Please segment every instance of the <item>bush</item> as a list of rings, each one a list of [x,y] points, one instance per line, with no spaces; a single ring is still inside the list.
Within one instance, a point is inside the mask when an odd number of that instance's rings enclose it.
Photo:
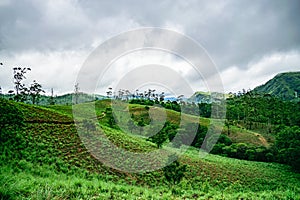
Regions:
[[[184,176],[184,172],[185,174],[187,165],[180,165],[180,164],[176,155],[171,155],[169,158],[168,162],[173,162],[167,166],[163,168],[165,178],[166,178],[169,183],[174,184],[174,185],[179,183],[182,179]],[[174,160],[176,161],[173,161]]]
[[[277,149],[278,153],[277,158],[279,162],[285,163],[290,165],[295,169],[299,171],[300,171],[300,128],[296,126],[292,127],[287,127],[281,130],[278,134],[276,138],[276,142],[275,146]]]

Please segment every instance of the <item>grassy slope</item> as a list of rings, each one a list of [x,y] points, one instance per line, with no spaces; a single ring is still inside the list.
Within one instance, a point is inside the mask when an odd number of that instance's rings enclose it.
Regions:
[[[21,104],[27,122],[23,130],[16,133],[18,137],[2,142],[1,148],[0,189],[0,199],[19,199],[23,198],[40,199],[67,199],[71,198],[96,199],[148,199],[181,199],[185,197],[191,199],[206,199],[213,198],[217,199],[224,198],[228,199],[247,198],[251,199],[264,198],[284,199],[289,196],[293,199],[299,198],[300,176],[292,172],[288,166],[276,164],[244,161],[212,155],[207,156],[203,159],[199,159],[199,152],[191,148],[185,155],[180,158],[181,162],[188,165],[188,171],[185,178],[178,186],[174,186],[170,189],[163,176],[162,171],[140,174],[132,174],[124,173],[108,168],[92,156],[85,148],[77,134],[75,125],[71,123],[72,107],[62,106],[54,106],[46,108]],[[139,138],[134,138],[117,130],[103,127],[110,139],[119,146],[136,151],[150,151],[155,149],[154,145]],[[106,101],[101,101],[96,104],[99,116],[110,103]],[[178,113],[171,111],[166,111],[171,120],[178,118]],[[142,106],[132,105],[134,113],[138,111],[143,112]],[[201,119],[203,124],[208,123],[207,119]],[[175,148],[168,151],[177,151]]]

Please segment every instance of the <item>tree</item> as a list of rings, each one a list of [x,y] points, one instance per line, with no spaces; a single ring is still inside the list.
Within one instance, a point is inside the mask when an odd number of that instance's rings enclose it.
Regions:
[[[144,126],[146,126],[145,122],[143,117],[142,116],[140,120],[139,120],[137,125],[139,126],[140,133],[140,135],[142,131]]]
[[[178,157],[175,155],[170,155],[168,159],[168,163],[173,162],[167,166],[163,168],[165,178],[166,178],[169,183],[174,184],[174,185],[179,183],[182,179],[184,176],[184,172],[185,174],[187,165],[180,165],[179,160],[178,162]]]
[[[74,94],[75,100],[75,104],[78,104],[79,96],[79,91],[80,87],[79,89],[79,83],[76,83],[75,85]]]
[[[161,148],[163,144],[168,138],[168,136],[163,129],[161,130],[156,134],[148,138],[147,140],[152,142],[156,144],[158,148]]]
[[[26,96],[27,88],[26,89],[25,84],[21,84],[22,80],[26,79],[25,75],[27,72],[28,71],[32,70],[29,68],[23,67],[25,68],[18,67],[13,68],[13,70],[14,75],[13,78],[15,86],[16,93],[15,100],[18,101],[24,101],[26,100]]]
[[[160,103],[161,102],[163,102],[165,97],[165,95],[163,91],[159,96]]]
[[[105,93],[107,93],[107,97],[110,98],[112,98],[112,89],[113,88],[109,87],[107,92]]]
[[[106,111],[105,111],[107,119],[108,119],[108,125],[113,128],[114,127],[116,126],[117,122],[113,114],[112,109],[113,108],[106,108]]]
[[[229,137],[230,133],[230,126],[232,122],[226,119],[225,121],[225,125],[227,128],[227,134]]]
[[[96,131],[96,127],[92,120],[90,120],[84,119],[82,123],[83,124],[83,128],[85,128],[87,133],[89,133],[91,131]]]
[[[2,97],[2,89],[0,85],[0,97]],[[3,63],[0,63],[0,65],[3,65]]]
[[[127,123],[128,129],[130,130],[131,134],[132,132],[136,127],[132,119],[129,119]]]
[[[281,130],[278,134],[276,138],[275,148],[276,146],[278,153],[278,158],[279,162],[286,163],[290,165],[295,169],[299,171],[300,171],[300,129],[297,125],[292,127],[286,127]]]
[[[45,92],[42,88],[41,84],[37,83],[35,79],[29,88],[29,95],[31,98],[32,104],[38,104],[40,96],[41,96],[41,93],[45,93]]]
[[[49,101],[49,103],[50,105],[54,105],[55,104],[54,95],[53,88],[51,88],[51,95]]]

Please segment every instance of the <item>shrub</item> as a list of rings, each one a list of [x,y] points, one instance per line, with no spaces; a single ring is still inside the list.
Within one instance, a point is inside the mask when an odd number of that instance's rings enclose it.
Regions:
[[[179,160],[178,162],[178,157],[175,155],[171,155],[168,160],[168,162],[172,162],[172,163],[167,166],[163,168],[165,178],[166,178],[169,183],[174,184],[174,185],[179,183],[182,179],[184,176],[184,172],[185,174],[187,165],[180,165]],[[174,162],[171,161],[175,160]]]
[[[275,146],[278,150],[278,160],[283,163],[286,163],[290,165],[295,169],[299,171],[300,171],[300,128],[296,126],[292,127],[287,127],[281,130],[278,134],[276,138],[276,142]]]

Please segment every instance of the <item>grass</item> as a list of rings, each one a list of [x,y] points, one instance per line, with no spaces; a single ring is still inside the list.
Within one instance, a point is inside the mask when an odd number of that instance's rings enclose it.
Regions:
[[[25,126],[17,131],[7,130],[5,140],[1,140],[0,153],[0,199],[300,199],[300,174],[294,173],[288,166],[278,164],[246,161],[211,155],[201,158],[197,149],[191,148],[180,158],[180,162],[187,165],[188,170],[185,174],[185,178],[177,185],[171,185],[165,180],[162,170],[142,173],[131,173],[119,171],[106,166],[98,160],[88,151],[77,133],[76,125],[72,122],[72,113],[71,106],[56,106],[43,107],[19,104],[26,118]],[[107,127],[102,117],[99,121],[102,129],[109,140],[120,148],[136,153],[156,151],[156,146],[140,137],[135,137],[130,134],[117,129]],[[96,113],[99,117],[111,103],[107,101],[97,101],[96,106]],[[138,105],[131,105],[131,111],[137,117],[142,114],[146,117],[147,113],[144,106]],[[174,111],[167,110],[167,117],[174,120],[179,119],[179,114]],[[162,158],[170,153],[178,152],[180,150],[169,147],[164,149],[165,154]],[[210,120],[202,118],[199,123],[208,124]],[[187,120],[196,120],[197,118],[190,116],[185,116]],[[111,155],[106,151],[105,157],[112,160]],[[124,164],[121,159],[116,159],[120,166]],[[234,131],[245,134],[237,127]],[[82,108],[88,108],[89,103],[85,103]]]

